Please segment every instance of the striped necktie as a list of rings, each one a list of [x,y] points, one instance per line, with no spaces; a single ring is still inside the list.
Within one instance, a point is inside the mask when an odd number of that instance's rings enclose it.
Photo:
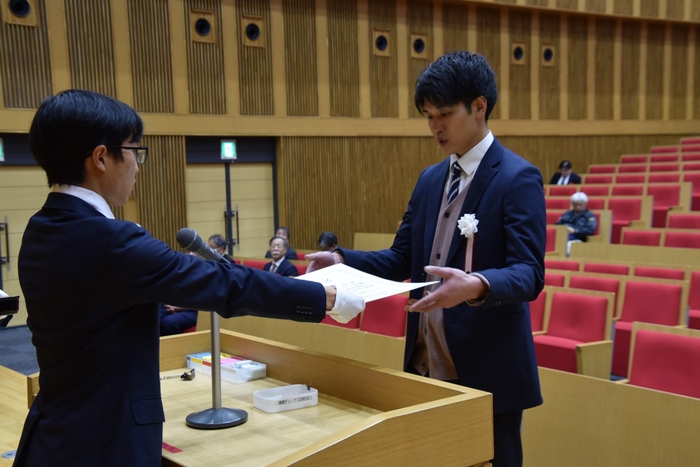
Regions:
[[[452,170],[452,174],[447,196],[448,206],[456,198],[459,192],[461,168],[457,161],[453,163]]]
[[[274,263],[273,263],[270,268],[270,272],[275,273],[277,269],[277,265]]]

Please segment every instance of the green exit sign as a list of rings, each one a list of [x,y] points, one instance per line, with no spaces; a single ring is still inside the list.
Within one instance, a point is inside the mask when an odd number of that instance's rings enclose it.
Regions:
[[[0,162],[4,162],[5,161],[4,152],[3,141],[0,137]]]
[[[228,161],[237,159],[236,144],[236,140],[221,140],[221,159]]]

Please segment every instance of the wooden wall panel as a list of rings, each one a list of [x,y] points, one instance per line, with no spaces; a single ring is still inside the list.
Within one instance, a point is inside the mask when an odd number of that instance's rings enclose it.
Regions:
[[[517,2],[517,0],[494,0],[494,1],[502,3],[512,4],[516,4]]]
[[[671,57],[670,92],[671,103],[670,108],[670,119],[686,119],[686,112],[688,74],[686,71],[688,67],[688,57],[690,28],[686,25],[675,25],[672,27],[671,42]]]
[[[433,17],[433,3],[421,0],[409,0],[407,4],[407,15],[408,37],[407,56],[408,68],[407,85],[409,92],[409,100],[406,104],[409,110],[409,117],[424,117],[416,108],[413,97],[416,81],[421,72],[433,61],[433,33],[432,29]],[[426,35],[425,46],[425,58],[412,57],[413,45],[411,39],[411,33],[418,33]]]
[[[149,157],[147,163],[142,165],[136,179],[136,183],[131,197],[137,201],[140,223],[155,238],[162,240],[173,248],[177,248],[176,233],[187,224],[186,214],[185,177],[185,136],[157,136],[145,135],[141,143],[149,147]],[[116,217],[123,218],[123,208],[114,209]]]
[[[685,2],[693,0],[666,0],[667,6],[666,17],[669,19],[673,19],[680,20],[684,19],[685,7]]]
[[[396,4],[395,0],[378,2],[369,2],[370,79],[371,93],[371,117],[398,117],[398,92],[397,63]],[[374,28],[387,31],[391,49],[390,56],[379,56],[374,54],[374,43],[373,34]]]
[[[242,23],[244,16],[262,17],[264,32],[265,47],[249,46],[245,45],[242,40],[238,39],[239,55],[239,71],[241,115],[274,115],[272,64],[270,21],[270,6],[268,1],[263,2],[254,0],[236,0],[238,24]]]
[[[360,113],[359,78],[358,34],[357,2],[342,0],[327,0],[328,30],[329,65],[330,96],[331,116],[359,117]]]
[[[614,20],[600,18],[596,20],[595,75],[595,119],[602,120],[613,119],[613,96],[614,62],[615,35],[616,21]]]
[[[663,100],[663,75],[664,51],[665,25],[657,23],[649,23],[648,27],[647,42],[646,93],[646,120],[657,120],[662,118]]]
[[[615,0],[613,6],[613,13],[617,14],[626,15],[633,15],[633,0]]]
[[[621,80],[622,84],[621,91],[621,118],[624,120],[634,120],[639,119],[639,113],[640,107],[639,99],[640,83],[639,79],[641,72],[640,68],[641,64],[640,57],[641,24],[637,22],[627,21],[622,22],[622,73]]]
[[[586,0],[585,4],[585,8],[587,12],[600,13],[604,13],[606,10],[606,3],[612,0]]]
[[[553,65],[544,65],[542,59],[542,51],[532,50],[532,60],[538,60],[540,64],[539,75],[539,119],[545,119],[558,120],[560,117],[560,76],[562,59],[560,52],[560,42],[561,16],[554,14],[546,14],[544,13],[540,15],[540,35],[541,47],[552,47],[554,51]]]
[[[43,99],[52,94],[51,70],[48,39],[48,32],[44,0],[37,0],[38,23],[36,27],[2,23],[0,27],[0,67],[2,74],[2,87],[4,106],[8,108],[37,108]]]
[[[568,62],[568,118],[572,120],[587,119],[587,91],[588,87],[587,82],[588,58],[587,48],[588,30],[588,20],[584,17],[572,16],[568,18],[568,49],[569,53],[567,58]]]
[[[556,7],[558,8],[570,10],[576,10],[578,7],[578,0],[556,0]]]
[[[549,3],[548,0],[526,0],[526,5],[531,6],[547,7]]]
[[[187,46],[188,87],[189,93],[189,112],[193,114],[226,114],[225,72],[224,68],[223,45],[222,13],[220,1],[215,0],[186,0],[184,4],[185,10],[185,26]],[[212,34],[216,35],[213,42],[203,42],[194,40],[195,33],[190,26],[190,17],[192,10],[212,12],[214,22]]]
[[[643,16],[655,18],[659,18],[659,0],[640,0],[640,12],[641,16]]]
[[[144,2],[137,0],[128,0],[128,10],[134,95],[134,108],[138,111],[157,113],[170,113],[174,112],[173,91],[173,83],[168,4],[167,0],[155,0],[148,2]]]
[[[700,2],[695,1],[691,1],[691,4],[690,19],[697,22],[700,21]]]
[[[532,15],[529,11],[519,10],[510,10],[508,17],[508,28],[510,33],[511,43],[516,42],[523,44],[525,52],[522,61],[516,63],[512,58],[512,53],[509,68],[510,77],[509,82],[510,99],[509,114],[511,119],[529,119],[531,116],[531,90],[530,63],[535,57],[539,57],[539,53],[534,53],[531,49],[531,20]]]
[[[476,11],[477,17],[477,42],[475,51],[483,55],[488,61],[496,75],[497,85],[500,90],[500,73],[501,69],[500,56],[501,39],[500,30],[500,9],[485,7],[477,7]],[[500,107],[497,102],[489,118],[492,119],[499,119],[501,114]]]
[[[695,72],[696,77],[700,72],[700,28],[695,27],[695,32],[694,54]],[[700,119],[700,79],[695,79],[693,86],[693,93],[695,97],[693,101],[694,115],[692,116],[696,119]]]
[[[71,80],[71,87],[98,92],[116,98],[116,92],[110,6],[108,0],[65,0],[66,28],[68,42]]]
[[[442,7],[443,33],[443,50],[446,52],[457,50],[467,50],[474,49],[474,44],[468,44],[468,5],[462,3],[458,4],[454,3],[443,3]]]
[[[283,0],[285,43],[285,53],[287,96],[287,114],[298,116],[318,116],[317,56],[315,47],[316,41],[315,18],[315,0]]]

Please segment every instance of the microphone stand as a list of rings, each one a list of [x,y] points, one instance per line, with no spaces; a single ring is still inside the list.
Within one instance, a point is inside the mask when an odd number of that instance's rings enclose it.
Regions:
[[[197,429],[216,429],[232,427],[245,423],[248,418],[248,414],[245,410],[226,408],[221,406],[221,378],[220,355],[220,319],[217,313],[211,311],[211,360],[212,368],[211,372],[212,380],[212,408],[192,413],[186,417],[186,422],[187,426]]]

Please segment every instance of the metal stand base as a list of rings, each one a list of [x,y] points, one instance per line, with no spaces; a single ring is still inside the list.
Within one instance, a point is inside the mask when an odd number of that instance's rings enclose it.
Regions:
[[[186,417],[186,423],[188,427],[199,429],[218,429],[231,427],[243,424],[248,420],[248,413],[244,410],[239,409],[221,408],[216,409],[210,408],[202,411],[192,413]]]

